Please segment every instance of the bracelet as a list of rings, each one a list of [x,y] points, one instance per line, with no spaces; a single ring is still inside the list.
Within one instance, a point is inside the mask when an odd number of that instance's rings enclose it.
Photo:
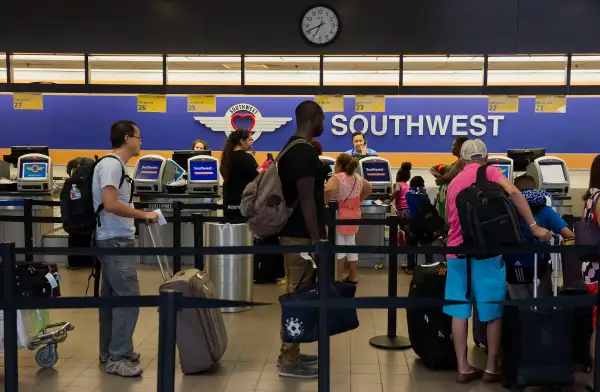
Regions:
[[[537,222],[535,222],[531,224],[530,223],[529,228],[533,228],[533,227],[537,226]]]

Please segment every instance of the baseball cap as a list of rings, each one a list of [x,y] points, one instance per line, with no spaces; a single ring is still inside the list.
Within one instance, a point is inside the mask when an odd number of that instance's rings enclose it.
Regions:
[[[467,140],[462,146],[461,151],[461,158],[467,161],[476,161],[485,159],[488,155],[487,148],[484,142],[480,139]]]

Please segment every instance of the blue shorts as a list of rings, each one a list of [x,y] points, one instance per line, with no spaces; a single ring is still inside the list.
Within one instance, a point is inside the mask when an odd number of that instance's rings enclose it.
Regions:
[[[471,260],[472,290],[472,296],[477,302],[496,301],[502,301],[506,299],[506,269],[504,263],[500,257],[480,260]],[[448,267],[446,280],[445,297],[446,300],[457,300],[466,301],[467,279],[466,259],[451,258],[447,261]],[[477,309],[480,321],[485,322],[494,320],[502,316],[502,305],[496,304],[478,304]],[[456,318],[463,319],[467,319],[471,317],[471,304],[459,304],[457,305],[446,305],[443,309],[444,313]]]

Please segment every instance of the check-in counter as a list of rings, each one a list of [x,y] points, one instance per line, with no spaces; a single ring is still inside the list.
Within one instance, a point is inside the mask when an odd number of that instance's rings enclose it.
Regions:
[[[385,225],[364,225],[360,226],[356,238],[356,246],[386,246],[385,233]],[[385,219],[391,211],[391,205],[387,204],[377,204],[372,200],[366,200],[361,202],[361,219]],[[358,266],[372,268],[379,265],[387,266],[388,262],[388,254],[359,254]]]
[[[52,197],[50,192],[0,192],[0,216],[11,216],[24,217],[24,200],[26,199],[51,201]],[[25,247],[25,227],[23,222],[0,222],[0,243],[15,243],[17,247]],[[46,234],[54,230],[54,223],[33,223],[33,246],[38,247],[42,246],[42,237]],[[53,217],[53,208],[48,206],[32,206],[32,217]],[[24,255],[17,255],[17,260],[25,260]],[[35,255],[34,260],[42,260],[43,256]]]
[[[153,211],[159,208],[165,217],[165,218],[174,217],[173,207],[175,202],[180,202],[184,204],[214,204],[220,199],[215,196],[213,197],[207,195],[173,194],[153,194],[137,194],[139,202],[151,204],[144,210]],[[181,247],[194,247],[194,229],[192,223],[181,223]],[[170,222],[158,228],[162,241],[164,247],[173,247],[173,236],[174,224]],[[144,227],[139,227],[139,247],[152,247],[153,245],[148,230]],[[206,210],[198,210],[184,209],[181,214],[182,217],[190,216],[194,213],[201,213],[205,216],[222,216],[222,211]],[[142,256],[141,263],[146,264],[156,264],[156,256]],[[182,256],[181,260],[183,264],[193,265],[194,261],[194,256]],[[172,257],[168,257],[169,262],[172,264]]]

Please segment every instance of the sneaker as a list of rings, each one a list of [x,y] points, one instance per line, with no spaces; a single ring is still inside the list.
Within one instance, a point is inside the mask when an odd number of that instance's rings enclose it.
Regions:
[[[310,379],[318,378],[318,369],[315,367],[309,366],[299,362],[294,366],[286,366],[282,365],[279,370],[279,376],[284,377]]]
[[[101,364],[105,364],[108,362],[109,358],[109,354],[100,354],[99,357],[99,361]],[[136,362],[139,361],[140,357],[140,354],[135,352],[134,352],[130,358],[126,358],[132,362]]]
[[[316,365],[318,362],[318,356],[316,355],[312,355],[300,354],[298,358],[299,363],[303,365],[308,366]],[[277,364],[277,368],[280,368],[282,364],[282,360],[283,359],[279,358]]]
[[[112,374],[118,375],[122,377],[136,377],[141,376],[143,372],[137,364],[126,359],[121,359],[123,360],[113,361],[109,360],[106,365],[105,369],[107,373]]]

